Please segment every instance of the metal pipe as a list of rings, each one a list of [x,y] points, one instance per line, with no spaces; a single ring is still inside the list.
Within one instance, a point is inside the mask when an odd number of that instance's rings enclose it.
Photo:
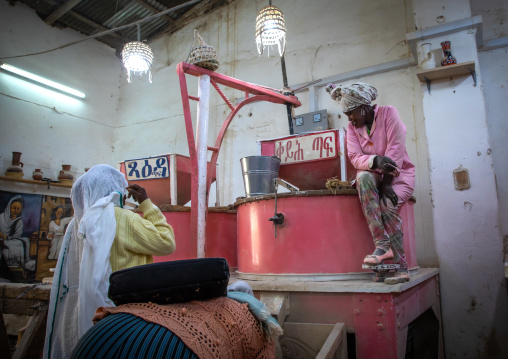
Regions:
[[[291,91],[289,90],[287,76],[284,53],[281,57],[281,65],[283,81],[284,88],[283,93],[285,95],[290,95]],[[286,103],[288,122],[289,127],[290,135],[294,134],[292,118],[292,105],[288,103]]]
[[[170,154],[170,191],[171,205],[177,205],[178,203],[177,190],[177,161],[176,154]]]
[[[346,165],[345,144],[345,130],[343,129],[339,129],[339,143],[340,147],[339,152],[340,156],[341,176],[341,181],[347,181]]]
[[[197,230],[197,258],[205,258],[205,246],[206,234],[205,229],[206,225],[207,203],[207,166],[208,144],[207,146],[208,134],[209,104],[210,90],[210,75],[199,75],[198,94],[199,100],[197,109],[196,144],[196,148],[198,167],[198,203],[192,203],[192,206],[196,206],[198,211]]]

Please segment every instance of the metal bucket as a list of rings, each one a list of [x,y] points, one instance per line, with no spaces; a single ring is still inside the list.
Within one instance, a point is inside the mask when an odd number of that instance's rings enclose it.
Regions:
[[[245,157],[240,160],[241,164],[245,190],[247,197],[252,197],[269,194],[272,194],[276,192],[276,187],[274,181],[278,176],[281,159],[275,156],[248,156],[250,157]]]

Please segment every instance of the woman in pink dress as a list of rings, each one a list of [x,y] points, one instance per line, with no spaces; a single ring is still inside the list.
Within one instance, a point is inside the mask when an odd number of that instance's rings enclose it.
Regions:
[[[369,84],[358,82],[342,87],[336,87],[332,84],[327,85],[327,90],[335,101],[339,102],[343,112],[348,117],[347,140],[348,156],[357,171],[356,184],[363,212],[367,220],[376,248],[373,253],[365,257],[364,264],[377,265],[388,259],[393,259],[395,263],[400,264],[400,269],[394,278],[384,280],[391,284],[409,280],[408,268],[403,246],[402,220],[397,210],[412,196],[415,185],[415,168],[410,160],[405,147],[406,129],[395,107],[371,105],[377,96],[377,90]]]

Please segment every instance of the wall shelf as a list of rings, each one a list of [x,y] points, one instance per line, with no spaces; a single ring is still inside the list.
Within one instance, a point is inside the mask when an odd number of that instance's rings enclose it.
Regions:
[[[0,176],[0,180],[20,183],[33,184],[47,186],[49,189],[51,186],[58,187],[72,188],[72,183],[59,183],[44,181],[36,180],[22,179],[6,176]]]
[[[433,69],[421,70],[417,71],[417,76],[420,81],[427,83],[427,88],[430,95],[431,81],[433,80],[437,80],[449,77],[471,74],[473,78],[474,86],[476,86],[476,79],[475,62],[473,61],[458,64],[439,67]]]

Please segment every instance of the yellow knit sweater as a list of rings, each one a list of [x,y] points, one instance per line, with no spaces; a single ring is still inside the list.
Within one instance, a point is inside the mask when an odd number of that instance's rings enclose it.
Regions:
[[[130,267],[153,263],[152,255],[168,255],[175,251],[175,241],[173,229],[167,222],[160,210],[148,199],[139,204],[139,210],[144,213],[142,218],[139,214],[115,206],[116,229],[116,233],[114,241],[111,248],[110,257],[110,262],[113,272]]]

